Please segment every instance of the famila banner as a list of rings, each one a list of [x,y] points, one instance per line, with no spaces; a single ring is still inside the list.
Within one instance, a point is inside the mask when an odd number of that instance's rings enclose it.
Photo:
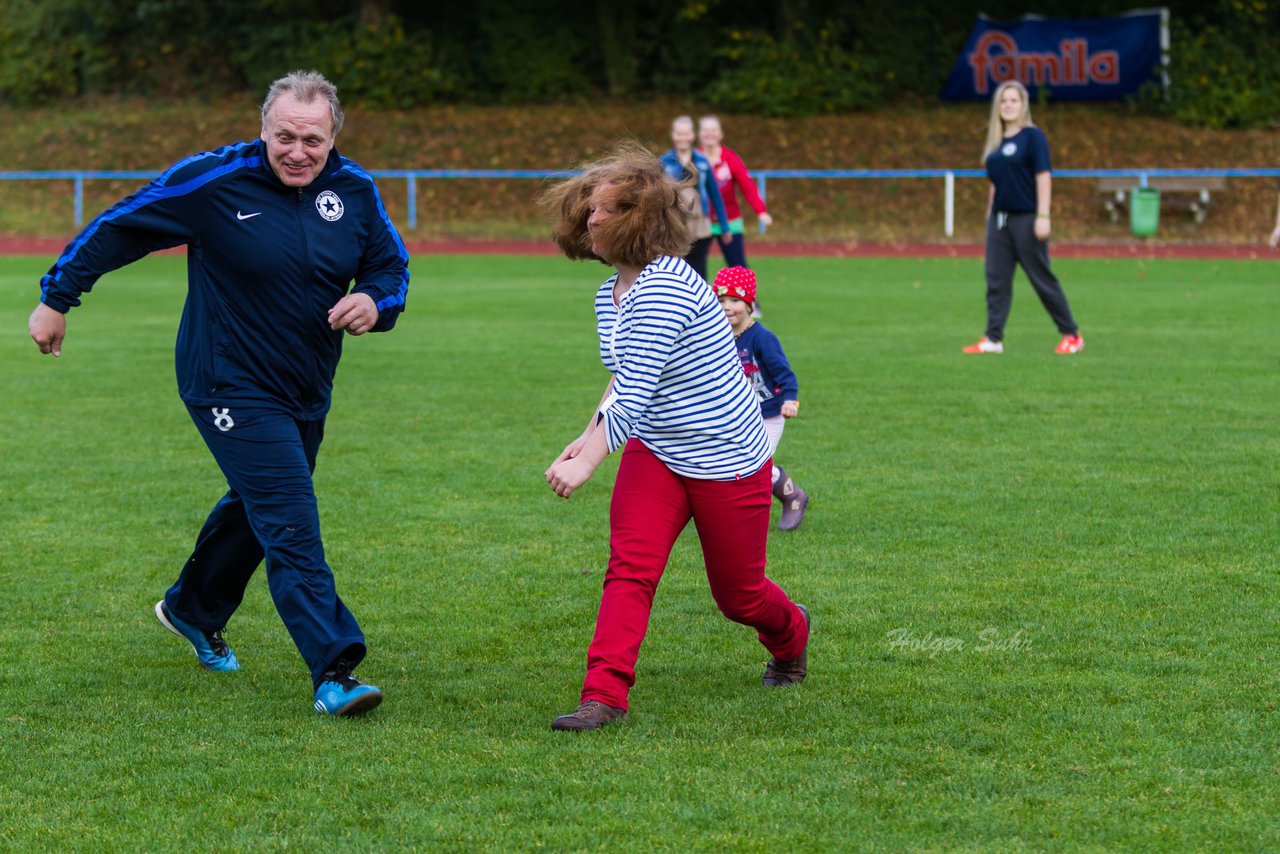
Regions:
[[[1167,86],[1166,67],[1169,44],[1167,8],[1138,10],[1114,17],[1083,19],[1053,19],[1030,15],[1014,21],[996,21],[980,15],[940,94],[943,100],[988,100],[1000,83],[1010,80],[1022,81],[1035,99],[1041,87],[1047,88],[1054,101],[1090,101],[1118,99],[1135,93],[1149,81]]]

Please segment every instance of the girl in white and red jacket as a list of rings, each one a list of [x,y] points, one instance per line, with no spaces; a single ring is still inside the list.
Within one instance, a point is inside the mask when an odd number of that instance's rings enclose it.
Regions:
[[[712,235],[730,234],[729,243],[720,243],[727,266],[748,267],[745,254],[743,221],[736,191],[741,190],[747,202],[765,226],[772,226],[772,219],[741,157],[722,144],[723,133],[718,116],[704,116],[699,121],[699,135],[700,151],[708,160],[721,193],[728,222],[716,220],[712,223]]]

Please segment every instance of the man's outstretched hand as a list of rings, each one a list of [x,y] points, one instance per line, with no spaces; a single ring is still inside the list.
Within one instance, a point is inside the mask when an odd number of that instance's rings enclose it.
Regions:
[[[352,293],[339,300],[329,312],[328,321],[331,328],[336,331],[345,329],[349,334],[360,335],[371,330],[378,320],[379,312],[372,297],[364,293]]]
[[[41,302],[29,317],[29,332],[42,354],[51,354],[58,358],[61,353],[61,346],[66,334],[66,318],[64,314],[53,309]]]

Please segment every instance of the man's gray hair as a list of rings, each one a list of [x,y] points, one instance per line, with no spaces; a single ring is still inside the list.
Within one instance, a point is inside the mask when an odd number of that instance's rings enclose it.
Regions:
[[[271,83],[261,109],[262,125],[266,127],[269,112],[278,98],[285,93],[291,94],[299,102],[305,104],[311,103],[318,98],[326,100],[330,108],[333,124],[333,134],[336,138],[344,123],[344,114],[337,95],[337,87],[316,70],[295,70]]]

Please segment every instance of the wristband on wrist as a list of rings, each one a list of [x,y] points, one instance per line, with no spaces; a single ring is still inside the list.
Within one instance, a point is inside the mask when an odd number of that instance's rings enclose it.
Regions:
[[[1036,216],[1037,218],[1050,219],[1050,214],[1047,212],[1037,212]]]

